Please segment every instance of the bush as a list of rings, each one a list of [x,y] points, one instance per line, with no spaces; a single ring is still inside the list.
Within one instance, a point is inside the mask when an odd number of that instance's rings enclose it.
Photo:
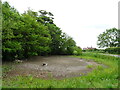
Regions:
[[[81,50],[84,52],[93,52],[100,53],[104,53],[106,51],[103,49],[90,49],[86,50]]]
[[[82,49],[79,47],[75,47],[73,53],[75,55],[81,55],[82,53]]]
[[[105,51],[106,52],[113,54],[120,54],[120,47],[112,47],[110,48],[106,48]]]

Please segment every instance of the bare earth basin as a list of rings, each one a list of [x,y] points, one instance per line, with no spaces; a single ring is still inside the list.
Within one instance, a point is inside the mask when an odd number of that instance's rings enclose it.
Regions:
[[[29,59],[30,60],[24,61],[22,62],[24,63],[16,64],[14,65],[14,69],[9,72],[8,72],[6,76],[19,76],[17,75],[27,76],[31,75],[35,77],[47,79],[54,78],[59,79],[71,77],[78,77],[84,74],[86,74],[91,71],[93,70],[93,68],[89,68],[86,66],[91,65],[95,66],[100,65],[95,62],[91,61],[87,61],[83,59],[73,57],[63,56],[51,56],[45,57],[38,56],[34,57]],[[45,63],[48,65],[43,66],[43,63]]]

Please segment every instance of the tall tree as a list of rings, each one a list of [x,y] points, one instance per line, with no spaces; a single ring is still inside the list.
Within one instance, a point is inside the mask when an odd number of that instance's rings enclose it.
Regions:
[[[119,35],[120,29],[112,28],[113,29],[108,29],[104,32],[98,36],[98,40],[97,44],[98,46],[103,48],[104,47],[116,47],[120,46],[120,39]]]
[[[2,47],[3,45],[2,50],[3,58],[6,59],[14,59],[16,54],[18,54],[16,53],[22,50],[22,46],[20,41],[19,43],[18,39],[22,37],[21,35],[15,35],[14,32],[18,27],[16,26],[17,24],[17,22],[19,22],[20,17],[19,13],[6,2],[2,5],[3,18],[2,23]]]
[[[74,50],[75,50],[76,44],[74,40],[69,36],[62,32],[62,31],[53,21],[53,14],[44,10],[40,10],[39,12],[35,12],[35,11],[29,9],[29,10],[22,14],[19,14],[19,13],[16,9],[12,7],[6,2],[4,2],[2,6],[3,17],[2,26],[3,26],[2,31],[2,43],[3,47],[2,49],[3,59],[13,60],[16,59],[28,58],[28,57],[37,55],[56,54],[73,54]]]
[[[52,42],[50,45],[51,50],[51,54],[60,54],[60,50],[59,52],[60,48],[60,43],[62,39],[61,36],[62,32],[59,27],[56,26],[53,21],[54,18],[53,17],[54,15],[50,12],[48,12],[44,10],[40,10],[39,13],[39,17],[37,18],[38,20],[37,21],[42,23],[43,24],[48,27],[49,32],[51,36]]]

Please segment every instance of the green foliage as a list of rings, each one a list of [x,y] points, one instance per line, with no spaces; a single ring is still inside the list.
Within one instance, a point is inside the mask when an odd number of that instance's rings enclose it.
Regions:
[[[23,49],[22,48],[21,42],[20,42],[16,39],[20,39],[18,38],[22,36],[18,35],[20,36],[16,36],[14,33],[15,29],[14,30],[17,20],[18,22],[19,16],[19,14],[14,8],[10,7],[10,6],[6,1],[2,6],[3,18],[2,27],[3,25],[2,30],[2,45],[3,43],[2,48],[3,46],[2,50],[3,54],[2,52],[3,56],[3,59],[7,59],[9,58],[10,60],[16,58],[14,57],[15,55],[16,54]]]
[[[74,51],[73,54],[76,55],[81,55],[82,53],[82,49],[79,47],[74,47]]]
[[[106,52],[113,54],[120,54],[120,47],[112,47],[110,48],[106,48],[105,51]]]
[[[87,68],[93,68],[95,66],[91,65],[87,65]]]
[[[64,33],[63,32],[62,38],[62,42],[60,44],[60,49],[61,53],[59,54],[72,55],[75,49],[76,46],[77,48],[76,43],[71,37]]]
[[[81,50],[84,52],[92,52],[101,53],[105,53],[105,49],[89,49],[87,50]]]
[[[48,12],[44,10],[40,10],[39,12],[35,12],[35,11],[28,9],[25,13],[21,14],[14,8],[10,6],[8,2],[4,2],[2,5],[3,19],[2,24],[3,22],[2,35],[2,42],[3,46],[2,50],[3,56],[3,60],[10,60],[27,58],[33,56],[39,55],[58,54],[67,54],[65,55],[73,54],[74,48],[76,45],[75,41],[69,36],[62,32],[62,30],[54,24],[53,19],[54,19],[53,17],[54,15],[50,12]]]
[[[60,43],[62,42],[62,40],[61,36],[62,32],[59,27],[58,27],[54,24],[47,24],[47,26],[51,36],[52,42],[50,45],[51,50],[51,54],[59,54],[60,52],[60,45],[61,47]]]
[[[113,29],[109,29],[104,32],[98,36],[98,43],[97,43],[99,47],[118,47],[120,44],[120,36],[119,38],[120,29],[112,28]]]
[[[85,51],[89,52],[93,52],[98,50],[96,49],[87,49],[82,51],[87,52]]]

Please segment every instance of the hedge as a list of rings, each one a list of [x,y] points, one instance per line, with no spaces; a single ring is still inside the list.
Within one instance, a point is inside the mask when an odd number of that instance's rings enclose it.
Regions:
[[[105,51],[106,52],[113,54],[120,54],[120,47],[109,47],[111,48],[106,48]]]

